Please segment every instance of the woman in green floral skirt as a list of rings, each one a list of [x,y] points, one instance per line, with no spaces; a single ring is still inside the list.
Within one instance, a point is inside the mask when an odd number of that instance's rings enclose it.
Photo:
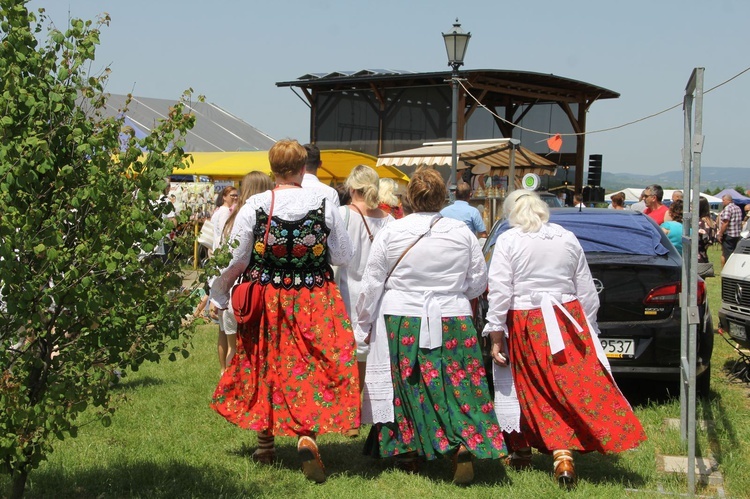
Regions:
[[[413,210],[411,215],[390,223],[376,235],[363,277],[363,289],[357,304],[358,320],[355,326],[355,335],[361,347],[387,352],[386,377],[377,363],[368,362],[366,376],[368,386],[386,385],[381,393],[393,392],[388,399],[374,397],[364,402],[374,405],[362,410],[372,413],[375,425],[371,438],[376,437],[380,456],[396,456],[403,468],[415,470],[419,459],[431,460],[441,457],[452,457],[454,464],[454,483],[469,483],[473,478],[472,458],[495,459],[507,454],[491,400],[476,334],[471,318],[470,299],[477,297],[486,289],[486,265],[476,238],[464,222],[439,216],[447,193],[441,175],[433,170],[420,170],[413,175],[407,190],[408,200]]]

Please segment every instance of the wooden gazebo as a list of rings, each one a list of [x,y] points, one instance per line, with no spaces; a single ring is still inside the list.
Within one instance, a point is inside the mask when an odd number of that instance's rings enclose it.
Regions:
[[[278,87],[289,87],[300,92],[311,108],[310,141],[324,148],[351,149],[378,156],[382,154],[417,147],[428,140],[449,140],[451,120],[450,72],[419,73],[389,70],[362,70],[354,72],[317,73],[304,75],[297,80],[277,83]],[[575,190],[581,192],[585,162],[586,113],[596,100],[619,98],[618,93],[595,85],[549,74],[503,70],[467,70],[461,72],[462,83],[459,94],[458,139],[518,138],[524,128],[540,131],[538,126],[524,126],[526,122],[540,123],[539,117],[534,118],[534,112],[549,114],[551,126],[553,113],[561,119],[530,142],[523,140],[523,145],[539,155],[549,153],[543,140],[546,134],[562,133],[566,143],[562,151],[549,157],[560,166],[575,166]],[[482,105],[495,114],[491,118],[473,119]]]

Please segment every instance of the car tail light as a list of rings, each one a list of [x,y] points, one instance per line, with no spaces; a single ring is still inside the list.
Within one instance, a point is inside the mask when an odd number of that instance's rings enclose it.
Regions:
[[[644,305],[671,304],[679,304],[679,295],[681,291],[681,282],[676,282],[652,289],[644,300]],[[697,285],[697,304],[704,304],[706,299],[706,289],[704,280],[699,278]]]

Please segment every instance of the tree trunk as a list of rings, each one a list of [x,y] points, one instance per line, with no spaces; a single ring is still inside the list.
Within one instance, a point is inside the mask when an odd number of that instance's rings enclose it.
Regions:
[[[23,471],[18,474],[14,474],[12,480],[12,488],[11,499],[19,499],[23,497],[25,490],[25,486],[29,472]]]

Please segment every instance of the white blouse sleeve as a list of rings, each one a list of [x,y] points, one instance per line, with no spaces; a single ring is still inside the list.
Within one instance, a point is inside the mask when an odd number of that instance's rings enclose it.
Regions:
[[[355,330],[355,337],[358,332],[366,334],[375,323],[377,319],[376,314],[381,297],[384,291],[386,278],[389,270],[385,237],[384,231],[380,231],[375,236],[365,268],[361,284],[361,292],[356,304],[356,313],[358,320]]]
[[[486,336],[491,332],[502,331],[507,335],[508,331],[506,321],[513,294],[513,274],[509,255],[504,247],[502,239],[499,238],[495,246],[489,269],[488,282],[489,289],[488,296],[488,308],[485,326],[481,335]]]
[[[571,243],[574,247],[573,249],[574,253],[577,257],[577,267],[574,282],[577,296],[590,325],[591,325],[597,335],[600,333],[597,322],[597,314],[600,304],[599,298],[595,288],[592,276],[583,251],[578,241],[574,239]]]
[[[351,240],[337,206],[330,202],[325,202],[326,218],[326,223],[330,230],[327,241],[328,251],[328,259],[330,264],[336,266],[341,266],[347,264],[353,257],[353,249]]]
[[[468,299],[472,299],[481,295],[487,288],[487,269],[485,260],[476,238],[472,233],[470,239],[471,249],[471,258],[467,274],[467,280],[468,287],[465,293]]]
[[[250,263],[254,240],[253,230],[256,222],[256,212],[248,205],[244,205],[236,218],[229,240],[230,248],[238,242],[237,246],[232,251],[232,258],[228,267],[222,270],[220,274],[211,285],[210,299],[219,309],[227,309],[229,301],[231,288]]]

